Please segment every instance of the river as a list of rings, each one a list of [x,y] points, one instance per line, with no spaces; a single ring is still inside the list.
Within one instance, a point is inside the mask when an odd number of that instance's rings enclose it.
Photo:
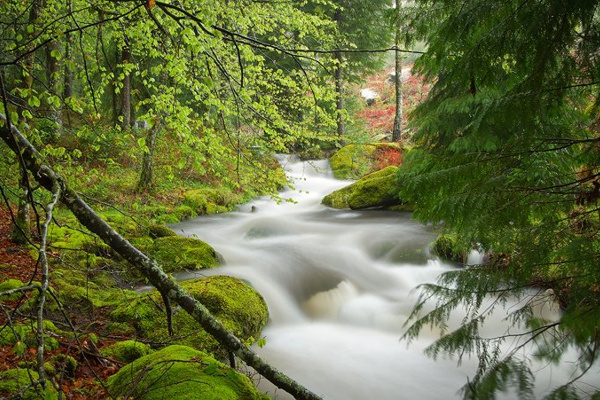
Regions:
[[[435,281],[440,274],[455,267],[438,261],[428,253],[428,246],[436,235],[431,229],[411,220],[410,214],[371,210],[355,211],[330,209],[320,204],[323,196],[350,183],[333,179],[326,161],[303,162],[282,158],[282,164],[293,181],[293,188],[281,192],[282,202],[263,197],[230,213],[202,217],[171,226],[180,235],[195,236],[207,242],[223,255],[227,264],[214,270],[180,275],[179,280],[210,274],[225,274],[243,278],[264,296],[270,311],[270,323],[263,333],[267,345],[255,350],[266,360],[326,400],[407,399],[431,400],[460,398],[459,390],[475,372],[477,360],[465,358],[459,367],[456,360],[442,357],[434,360],[424,355],[422,350],[438,336],[436,332],[424,332],[418,340],[408,344],[400,340],[406,319],[418,296],[417,285]],[[534,366],[539,395],[574,373],[568,367]],[[258,386],[275,399],[290,399],[288,394],[273,387],[263,379]],[[505,329],[501,315],[486,328],[503,333]]]

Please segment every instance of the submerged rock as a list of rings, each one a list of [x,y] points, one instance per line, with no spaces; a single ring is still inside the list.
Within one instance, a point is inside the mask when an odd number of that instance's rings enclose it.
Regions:
[[[380,208],[384,207],[399,206],[403,204],[396,195],[397,187],[395,180],[397,167],[391,166],[368,175],[353,183],[343,188],[333,192],[323,198],[322,203],[331,207],[340,209],[344,208],[359,209],[379,207]]]
[[[205,305],[212,314],[230,331],[246,344],[250,345],[259,338],[262,330],[267,324],[269,316],[268,308],[262,296],[251,287],[239,279],[227,276],[213,276],[211,277],[183,282],[180,285],[193,297]],[[161,296],[156,290],[142,295],[136,299],[118,307],[111,313],[111,317],[118,322],[128,322],[133,325],[139,337],[149,341],[158,343],[168,341],[189,346],[215,354],[219,357],[225,358],[226,352],[216,340],[201,328],[199,324],[183,310],[177,308],[173,310],[173,320],[174,338],[169,337],[166,316]]]
[[[165,399],[173,400],[195,398],[209,400],[219,400],[223,399],[236,400],[268,399],[269,397],[257,391],[248,377],[222,364],[209,355],[189,347],[178,345],[172,345],[152,354],[140,358],[124,367],[116,374],[110,377],[107,382],[110,395],[114,398],[142,398],[146,400]]]

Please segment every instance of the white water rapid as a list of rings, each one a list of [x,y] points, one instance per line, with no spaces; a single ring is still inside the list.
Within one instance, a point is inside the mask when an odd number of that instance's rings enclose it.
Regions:
[[[263,295],[269,307],[271,320],[264,332],[266,346],[255,350],[266,360],[326,400],[411,399],[430,400],[460,398],[458,391],[475,372],[477,360],[465,359],[459,367],[456,360],[440,358],[434,361],[423,354],[423,350],[436,336],[435,332],[424,332],[419,339],[409,345],[399,340],[404,330],[403,325],[417,297],[416,286],[425,282],[434,282],[439,274],[452,268],[432,259],[426,249],[435,236],[430,230],[411,220],[409,214],[375,211],[331,210],[320,204],[323,196],[349,183],[332,179],[326,161],[304,162],[282,160],[282,164],[294,181],[295,190],[287,190],[280,195],[294,201],[281,203],[265,198],[244,206],[237,212],[203,217],[171,226],[179,234],[197,237],[209,243],[225,257],[226,265],[210,271],[180,276],[180,280],[210,274],[226,274],[244,279]],[[573,372],[563,364],[560,368],[543,365],[534,368],[539,394],[568,379]],[[290,399],[288,394],[276,389],[263,379],[259,386],[273,398]],[[494,332],[507,332],[500,317],[487,328]]]

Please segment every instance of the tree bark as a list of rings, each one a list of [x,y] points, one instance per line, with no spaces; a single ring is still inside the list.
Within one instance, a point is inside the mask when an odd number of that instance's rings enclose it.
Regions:
[[[46,70],[48,87],[50,94],[56,97],[60,97],[59,83],[60,69],[60,63],[56,54],[60,49],[58,40],[54,39],[47,44],[46,51],[46,63],[47,61]],[[55,123],[56,127],[55,137],[59,135],[58,134],[62,128],[62,117],[60,107],[58,107],[54,104],[50,104],[49,118]]]
[[[345,145],[345,124],[343,114],[344,106],[343,91],[344,63],[342,52],[337,51],[333,54],[337,63],[335,73],[336,108],[337,135],[341,145]],[[339,25],[342,18],[342,12],[338,9],[336,9],[333,20]]]
[[[171,300],[177,304],[191,316],[211,335],[224,346],[259,373],[278,387],[288,392],[298,399],[321,399],[319,397],[267,363],[245,345],[235,336],[224,327],[222,323],[215,318],[204,305],[192,297],[175,282],[151,259],[136,248],[118,233],[105,221],[101,218],[78,196],[76,192],[69,188],[63,178],[59,175],[48,165],[43,163],[43,158],[28,140],[12,124],[10,130],[5,116],[0,113],[0,121],[4,124],[0,129],[0,137],[15,154],[21,154],[27,168],[41,186],[50,191],[55,191],[58,184],[61,193],[60,200],[86,228],[95,234],[120,255],[136,268],[162,293],[166,293]]]
[[[393,130],[392,133],[392,142],[399,142],[402,138],[403,101],[402,72],[402,55],[399,48],[399,37],[400,35],[397,27],[395,34],[395,99],[396,107]],[[400,8],[400,5],[395,6]]]
[[[21,175],[19,182],[20,193],[17,213],[14,225],[12,226],[11,237],[11,241],[17,244],[28,244],[31,236],[30,202],[31,194],[26,168],[25,170],[23,166],[20,167]]]
[[[131,81],[129,73],[126,66],[129,62],[130,58],[130,50],[128,44],[124,44],[122,48],[121,59],[121,63],[124,74],[122,85],[122,129],[129,129],[131,126]]]
[[[16,220],[11,232],[11,240],[16,243],[23,244],[28,243],[31,237],[30,210],[30,201],[31,195],[27,172],[24,167],[20,168],[21,174],[19,181],[19,186],[20,190]],[[23,72],[23,79],[21,83],[21,87],[28,98],[32,96],[33,82],[33,78],[35,63],[35,51],[33,51],[25,57],[22,64]],[[37,0],[32,3],[29,13],[28,23],[34,26],[38,22],[40,11],[44,5],[44,0]],[[20,115],[21,122],[25,122],[25,118],[23,114]],[[33,38],[35,33],[29,34]],[[15,154],[19,157],[18,153]]]
[[[144,152],[140,177],[136,189],[137,192],[142,193],[152,188],[153,184],[153,157],[158,133],[161,128],[161,119],[157,116],[153,127],[147,132],[146,141],[147,151]]]
[[[342,56],[340,52],[336,52],[335,56],[338,63],[336,68],[335,77],[336,103],[336,114],[337,132],[338,138],[343,146],[345,140],[345,124],[343,114],[344,107],[343,90],[343,60]]]

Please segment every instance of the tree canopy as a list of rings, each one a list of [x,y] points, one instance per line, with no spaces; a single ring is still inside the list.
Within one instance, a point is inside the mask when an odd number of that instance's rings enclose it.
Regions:
[[[481,356],[478,373],[465,387],[465,398],[492,398],[495,392],[514,385],[524,398],[531,397],[533,376],[525,359],[512,352],[503,357],[494,351],[508,338],[485,339],[479,330],[488,313],[481,305],[488,295],[502,300],[531,286],[550,291],[564,309],[560,322],[543,321],[531,314],[531,303],[511,314],[510,323],[529,326],[528,337],[514,347],[518,348],[535,341],[538,357],[555,363],[570,346],[579,350],[579,371],[571,382],[556,388],[549,398],[585,397],[599,388],[579,388],[574,383],[598,361],[600,322],[600,247],[599,170],[599,103],[600,65],[597,53],[600,37],[600,15],[597,1],[482,1],[461,2],[417,0],[409,24],[413,38],[427,42],[428,51],[414,65],[433,85],[428,97],[411,115],[416,149],[410,152],[400,172],[401,197],[415,203],[415,216],[424,222],[443,223],[444,229],[457,234],[464,247],[479,245],[493,254],[491,264],[445,274],[437,285],[428,286],[427,294],[441,297],[438,308],[417,321],[407,336],[411,337],[427,323],[444,325],[452,309],[464,305],[468,313],[459,329],[446,335],[431,348],[432,354],[473,352]]]

